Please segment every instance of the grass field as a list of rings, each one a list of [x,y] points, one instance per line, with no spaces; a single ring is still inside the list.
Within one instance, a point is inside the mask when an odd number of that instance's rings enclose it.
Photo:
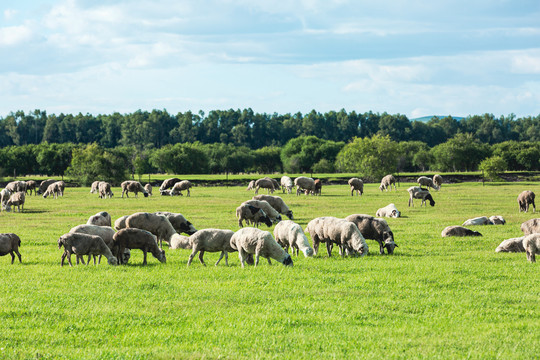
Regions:
[[[67,188],[64,197],[56,200],[28,196],[24,213],[0,213],[0,232],[15,232],[21,237],[23,263],[11,265],[9,255],[0,258],[0,358],[77,359],[156,359],[243,358],[317,359],[321,358],[538,359],[540,352],[540,267],[527,262],[524,254],[501,254],[493,251],[503,239],[521,236],[520,223],[539,214],[519,213],[516,198],[522,190],[528,189],[540,194],[539,183],[490,184],[462,183],[443,186],[441,192],[433,192],[436,206],[407,208],[407,183],[396,192],[380,193],[377,184],[367,184],[363,197],[351,197],[347,185],[325,186],[321,197],[282,195],[301,225],[318,216],[344,217],[353,213],[374,214],[378,208],[394,202],[402,212],[402,218],[388,220],[399,246],[393,256],[380,256],[376,242],[369,240],[370,254],[363,258],[339,258],[336,248],[331,259],[322,250],[316,258],[293,257],[294,267],[288,268],[274,262],[271,267],[264,260],[259,267],[241,268],[236,253],[229,257],[230,266],[213,266],[219,253],[205,253],[206,268],[195,260],[190,268],[186,266],[189,250],[167,250],[167,264],[162,264],[149,255],[148,266],[141,266],[143,253],[134,249],[129,265],[113,267],[109,265],[60,267],[61,250],[56,246],[58,237],[99,211],[107,210],[113,219],[139,211],[164,211],[181,212],[198,228],[216,227],[238,230],[234,212],[237,205],[254,195],[243,187],[194,187],[191,197],[120,198],[120,188],[114,188],[115,198],[101,200],[87,188]],[[474,227],[485,236],[478,238],[441,238],[440,233],[445,226],[460,224],[466,219],[485,215],[504,215],[507,225]]]

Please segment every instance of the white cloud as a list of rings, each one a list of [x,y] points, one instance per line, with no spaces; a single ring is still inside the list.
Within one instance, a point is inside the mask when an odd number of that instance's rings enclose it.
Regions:
[[[4,15],[4,18],[7,20],[11,20],[17,15],[18,11],[13,9],[7,9],[3,11]]]
[[[33,33],[29,26],[23,25],[18,26],[13,26],[0,28],[0,46],[8,46],[19,45],[23,43],[27,42],[31,40],[33,36]]]

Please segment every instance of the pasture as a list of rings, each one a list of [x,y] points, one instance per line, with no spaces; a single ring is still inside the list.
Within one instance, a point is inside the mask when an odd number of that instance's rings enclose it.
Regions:
[[[279,194],[294,212],[295,219],[303,228],[311,219],[321,216],[343,217],[355,213],[375,214],[378,208],[394,202],[402,213],[403,218],[387,219],[399,246],[393,256],[379,256],[377,242],[367,239],[371,254],[362,258],[340,258],[336,248],[330,259],[322,246],[316,258],[293,257],[294,267],[287,268],[273,261],[272,267],[263,259],[258,267],[240,268],[237,252],[229,255],[229,268],[222,262],[215,268],[219,253],[205,253],[206,268],[196,260],[187,268],[188,250],[166,250],[167,264],[161,264],[149,254],[148,266],[142,266],[142,252],[133,249],[129,265],[112,267],[103,262],[97,266],[60,266],[61,251],[57,245],[58,237],[99,211],[108,211],[113,219],[139,211],[179,211],[199,229],[211,227],[238,230],[234,208],[254,195],[243,187],[193,187],[190,197],[162,197],[154,187],[154,197],[122,198],[120,188],[114,188],[114,199],[100,199],[87,188],[66,188],[64,197],[55,200],[28,195],[24,213],[0,213],[0,232],[14,232],[20,236],[23,263],[11,265],[9,255],[0,258],[0,358],[79,359],[207,358],[292,359],[334,358],[525,359],[539,358],[540,350],[540,267],[527,262],[525,254],[494,253],[494,249],[504,239],[521,236],[520,223],[539,214],[518,212],[517,195],[526,188],[540,194],[540,184],[523,182],[482,185],[478,183],[444,184],[440,192],[432,191],[436,207],[421,207],[417,199],[414,208],[407,208],[407,184],[402,183],[397,192],[380,192],[377,184],[366,184],[364,195],[351,197],[348,185],[325,186],[320,197]],[[502,214],[508,223],[503,226],[475,226],[484,236],[471,238],[441,238],[440,233],[447,225],[461,225],[467,218]]]

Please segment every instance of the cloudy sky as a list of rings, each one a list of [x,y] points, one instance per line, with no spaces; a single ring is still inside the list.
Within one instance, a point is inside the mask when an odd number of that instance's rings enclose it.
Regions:
[[[340,110],[400,113],[412,118],[429,115],[465,116],[472,114],[535,116],[540,115],[540,0],[362,1],[348,0],[137,0],[116,1],[86,0],[1,1],[0,12],[0,118],[13,111],[41,109],[51,113],[126,113],[138,110],[166,109],[171,113],[200,110],[250,108],[257,112],[278,113]]]

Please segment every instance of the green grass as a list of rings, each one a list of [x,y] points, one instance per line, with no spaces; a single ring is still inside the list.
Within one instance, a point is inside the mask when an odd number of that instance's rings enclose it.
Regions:
[[[402,211],[403,218],[388,220],[399,246],[394,256],[380,256],[376,241],[367,240],[372,252],[365,258],[339,258],[336,248],[331,259],[323,251],[315,258],[293,257],[294,267],[288,268],[274,262],[271,267],[264,260],[259,267],[242,269],[236,253],[229,257],[230,266],[212,266],[220,254],[206,253],[207,268],[195,260],[190,268],[186,267],[189,250],[167,250],[167,264],[162,264],[149,255],[148,266],[142,267],[142,252],[134,250],[127,266],[60,266],[61,251],[57,246],[58,237],[99,211],[107,210],[113,218],[139,211],[164,211],[181,212],[199,228],[214,227],[238,230],[234,212],[237,205],[254,195],[243,187],[194,187],[191,197],[120,198],[121,190],[114,187],[115,198],[101,200],[87,188],[67,188],[64,197],[56,200],[28,196],[24,213],[0,213],[1,232],[14,232],[21,236],[23,263],[10,264],[10,256],[0,257],[0,358],[89,359],[252,358],[325,358],[534,359],[540,352],[540,311],[540,267],[527,262],[524,254],[500,254],[493,251],[503,239],[520,236],[520,223],[539,215],[519,213],[516,199],[521,190],[530,189],[540,194],[538,183],[489,184],[467,183],[443,186],[441,192],[433,192],[436,207],[407,207],[406,183],[396,192],[381,193],[377,184],[368,184],[362,197],[351,197],[346,185],[325,186],[321,197],[282,195],[301,225],[318,216],[345,216],[354,213],[374,214],[377,209],[392,202]],[[478,238],[440,238],[443,227],[459,224],[469,218],[484,215],[504,215],[507,225],[474,227],[485,236]]]

